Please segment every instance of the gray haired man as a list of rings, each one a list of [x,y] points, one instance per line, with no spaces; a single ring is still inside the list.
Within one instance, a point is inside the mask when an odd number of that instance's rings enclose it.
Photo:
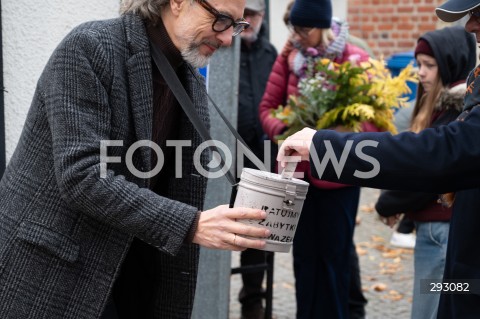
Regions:
[[[67,35],[54,52],[40,77],[20,141],[0,183],[0,318],[190,318],[197,275],[199,245],[219,249],[242,250],[246,248],[263,248],[264,239],[247,239],[239,234],[262,238],[268,236],[268,230],[244,225],[235,220],[239,218],[265,219],[265,213],[259,210],[221,206],[202,212],[207,179],[195,169],[195,151],[202,141],[174,97],[152,60],[150,43],[164,53],[193,101],[198,114],[208,128],[209,122],[206,96],[201,83],[194,80],[194,67],[204,66],[219,47],[232,45],[232,37],[242,32],[249,24],[242,18],[245,0],[125,0],[120,18],[82,24]],[[146,141],[157,143],[164,154],[163,161],[151,147],[134,147]],[[164,165],[159,173],[147,178],[138,172],[151,172],[161,161]],[[112,163],[102,163],[102,145],[111,145],[105,150]],[[199,160],[205,168],[209,155],[203,152]],[[181,177],[176,176],[177,167],[181,167]]]

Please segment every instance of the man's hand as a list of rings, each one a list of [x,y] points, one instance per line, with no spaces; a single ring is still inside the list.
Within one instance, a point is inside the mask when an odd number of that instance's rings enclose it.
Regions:
[[[391,228],[393,228],[395,225],[399,220],[401,216],[401,214],[397,214],[393,216],[385,217],[379,216],[379,218],[382,222],[383,223]]]
[[[225,249],[237,251],[241,251],[247,248],[262,249],[265,245],[266,241],[261,239],[269,236],[270,232],[267,228],[247,225],[236,221],[236,219],[257,219],[261,220],[266,218],[266,212],[259,209],[245,208],[241,207],[233,208],[229,208],[226,204],[200,213],[200,217],[197,230],[193,238],[193,242],[202,246],[215,249]],[[239,235],[243,235],[260,238],[258,239],[248,239]]]
[[[305,128],[300,131],[287,138],[281,145],[278,152],[277,159],[281,164],[282,167],[285,167],[287,162],[293,161],[298,162],[302,160],[309,160],[309,154],[310,148],[312,141],[314,135],[317,131],[310,128]]]

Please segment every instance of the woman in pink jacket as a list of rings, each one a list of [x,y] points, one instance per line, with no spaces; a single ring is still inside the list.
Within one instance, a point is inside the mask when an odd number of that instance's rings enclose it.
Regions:
[[[307,162],[301,162],[296,169],[303,172],[310,186],[293,243],[294,268],[296,284],[297,318],[350,318],[348,306],[350,275],[350,262],[353,245],[353,236],[360,191],[358,187],[317,180],[312,177]],[[332,20],[330,0],[296,0],[291,10],[288,23],[292,33],[272,69],[265,92],[259,107],[260,117],[264,131],[276,143],[276,136],[282,133],[286,128],[284,123],[271,115],[272,110],[286,104],[289,95],[298,95],[297,83],[303,74],[307,60],[328,58],[340,64],[348,60],[360,62],[368,60],[369,56],[365,51],[347,42],[348,32],[348,24]],[[365,124],[362,130],[371,130],[373,126]]]

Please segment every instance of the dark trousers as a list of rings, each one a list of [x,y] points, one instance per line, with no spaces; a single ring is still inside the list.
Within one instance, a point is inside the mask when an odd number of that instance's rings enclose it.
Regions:
[[[119,277],[115,281],[113,290],[101,317],[101,319],[135,319],[137,318],[146,319],[154,317],[153,311],[154,297],[158,288],[156,287],[155,282],[156,265],[155,260],[157,257],[157,252],[155,248],[137,239],[134,239],[125,259],[122,265]]]
[[[101,319],[119,319],[116,308],[115,304],[112,297],[110,297],[104,309],[103,313],[100,318]]]
[[[412,233],[415,227],[415,226],[414,222],[404,215],[403,215],[401,219],[397,228],[397,232],[404,234],[408,234]]]
[[[350,319],[364,319],[366,314],[365,307],[368,302],[363,294],[361,281],[359,259],[354,245],[352,245],[350,257],[350,281],[349,298],[348,303]]]
[[[243,307],[253,307],[259,304],[262,304],[262,301],[264,293],[262,286],[265,270],[259,270],[261,271],[250,273],[242,273],[243,286],[239,294],[239,300]],[[240,258],[241,266],[256,265],[261,264],[266,262],[266,254],[264,251],[253,249],[247,249],[241,253]]]
[[[334,319],[349,318],[349,300],[351,264],[350,262],[353,244],[353,236],[360,191],[359,187],[348,187],[335,190],[321,190],[310,186],[303,208],[293,244],[294,270],[296,283],[297,319],[325,318]]]

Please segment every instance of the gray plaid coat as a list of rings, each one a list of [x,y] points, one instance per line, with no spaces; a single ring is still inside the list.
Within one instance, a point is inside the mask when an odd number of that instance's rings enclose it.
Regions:
[[[126,169],[125,158],[128,147],[138,140],[150,140],[152,132],[152,66],[148,40],[143,21],[135,15],[126,15],[116,19],[86,23],[73,30],[55,50],[40,78],[19,143],[0,183],[0,318],[76,318],[98,318],[101,314],[132,239],[136,237],[158,248],[161,257],[159,266],[161,273],[156,284],[161,288],[155,306],[156,318],[189,318],[192,308],[198,264],[198,246],[182,244],[198,210],[202,208],[207,181],[194,170],[193,151],[202,142],[188,119],[183,115],[180,124],[180,139],[192,141],[192,148],[183,147],[182,178],[169,180],[169,195],[163,198],[148,189],[149,180],[137,178]],[[183,69],[188,80],[186,88],[204,122],[208,126],[208,114],[206,97],[191,75]],[[108,148],[108,156],[121,156],[122,163],[109,163],[106,178],[100,178],[100,140],[122,140],[124,146]],[[142,147],[133,154],[133,162],[138,169],[150,170],[150,148]],[[206,155],[201,158],[205,166]]]

